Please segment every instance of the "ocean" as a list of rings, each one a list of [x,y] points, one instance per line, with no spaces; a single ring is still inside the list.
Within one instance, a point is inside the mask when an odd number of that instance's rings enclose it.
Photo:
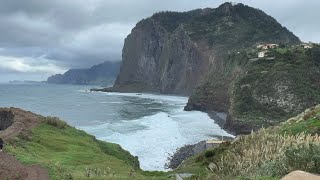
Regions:
[[[182,110],[188,99],[187,97],[151,94],[121,93],[113,93],[93,92],[87,91],[94,86],[63,85],[41,84],[0,84],[0,107],[16,107],[46,116],[53,116],[58,117],[73,126],[97,137],[98,139],[119,144],[133,155],[138,156],[142,170],[153,170],[166,171],[165,166],[169,156],[173,154],[176,149],[188,144],[194,144],[200,141],[208,139],[212,139],[217,136],[232,136],[218,126],[206,113],[196,111],[186,112]]]

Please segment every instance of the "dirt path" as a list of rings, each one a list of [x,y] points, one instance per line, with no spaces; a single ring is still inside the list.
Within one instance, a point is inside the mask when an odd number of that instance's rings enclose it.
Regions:
[[[1,158],[0,165],[0,179],[11,179],[9,180],[23,179],[28,176],[28,174],[26,168],[12,156],[7,154],[3,152],[0,152],[0,160]]]
[[[50,179],[48,175],[48,170],[45,170],[47,169],[40,167],[42,166],[34,165],[32,166],[27,168],[27,171],[28,175],[26,179],[27,180],[48,180]]]
[[[22,164],[13,156],[4,151],[0,153],[0,179],[21,180],[49,180],[48,172],[46,169],[39,166],[38,165],[26,166]],[[5,130],[0,132],[0,137],[6,142],[19,134],[23,134],[28,135],[29,130],[38,125],[41,121],[39,116],[30,112],[15,108],[0,108],[0,112],[13,113],[14,115],[13,124]],[[5,121],[6,118],[0,117],[0,121]]]

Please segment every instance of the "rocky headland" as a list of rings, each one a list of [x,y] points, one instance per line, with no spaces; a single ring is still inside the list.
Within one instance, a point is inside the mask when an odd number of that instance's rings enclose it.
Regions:
[[[299,38],[279,23],[273,18],[260,10],[241,4],[224,3],[217,8],[199,9],[187,12],[161,12],[140,21],[127,37],[124,44],[120,72],[113,87],[101,90],[108,92],[141,92],[186,95],[190,95],[190,99],[185,108],[186,111],[197,110],[208,112],[220,112],[228,114],[222,126],[226,129],[237,134],[245,134],[263,127],[275,125],[289,117],[295,115],[304,109],[319,103],[320,84],[316,77],[319,73],[319,47],[315,45],[311,48],[304,49]],[[261,49],[262,45],[267,45],[268,49]],[[258,57],[262,52],[265,57]]]
[[[110,62],[106,61],[106,62],[96,65],[92,66],[91,68],[85,69],[71,69],[66,72],[63,74],[58,74],[51,76],[47,79],[47,83],[52,84],[65,84],[86,85],[93,85],[110,86],[113,84],[119,72],[120,66],[120,62]]]

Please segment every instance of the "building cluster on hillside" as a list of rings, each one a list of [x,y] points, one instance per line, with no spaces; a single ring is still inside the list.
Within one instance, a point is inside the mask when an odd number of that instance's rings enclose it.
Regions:
[[[260,50],[258,53],[258,58],[265,58],[263,57],[267,56],[267,54],[269,49],[274,49],[280,47],[280,45],[278,44],[260,44],[255,47]],[[302,43],[299,45],[295,45],[291,46],[292,48],[299,47],[306,49],[308,49],[313,48],[314,44],[315,43],[308,42],[310,43]]]

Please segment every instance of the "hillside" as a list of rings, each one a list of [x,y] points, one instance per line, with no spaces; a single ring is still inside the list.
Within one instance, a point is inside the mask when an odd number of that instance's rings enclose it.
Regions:
[[[290,47],[280,47],[268,50],[268,56],[261,58],[257,58],[257,53],[263,51],[256,48],[245,49],[241,51],[237,51],[229,54],[225,60],[220,72],[216,71],[211,72],[195,91],[191,96],[185,110],[218,111],[227,112],[228,116],[225,128],[237,133],[250,133],[252,129],[256,130],[260,128],[275,125],[289,117],[296,115],[304,109],[314,105],[320,103],[320,82],[318,77],[320,76],[320,46],[315,44],[313,48],[309,49],[305,49],[300,46]]]
[[[231,179],[248,180],[277,180],[289,173],[293,171],[300,170],[312,173],[320,174],[320,159],[319,155],[320,151],[320,105],[307,110],[295,117],[291,118],[278,126],[260,130],[249,135],[243,135],[230,142],[221,143],[218,147],[206,151],[185,161],[176,171],[181,173],[186,172],[196,174],[190,179],[206,179],[227,180]],[[315,177],[317,180],[320,176]]]
[[[6,144],[4,151],[0,153],[1,158],[0,169],[0,179],[36,179],[41,180],[50,178],[58,180],[65,179],[130,179],[134,178],[141,179],[167,179],[165,173],[157,172],[145,172],[140,169],[137,157],[133,157],[130,153],[122,149],[119,145],[98,140],[93,136],[89,135],[83,131],[71,127],[57,118],[40,116],[20,109],[12,108],[0,108],[0,116],[1,128],[0,137],[3,138]]]
[[[283,27],[274,19],[260,10],[249,7],[242,4],[233,5],[230,3],[226,3],[215,9],[202,9],[186,12],[162,12],[154,14],[152,17],[140,21],[125,40],[122,57],[122,63],[119,74],[112,90],[124,92],[150,92],[174,94],[189,95],[205,76],[211,71],[219,70],[226,54],[230,51],[241,48],[252,47],[259,43],[278,43],[291,44],[300,43],[299,38]]]
[[[93,66],[91,68],[87,69],[71,69],[66,72],[67,73],[61,74],[57,74],[52,76],[48,78],[47,82],[51,84],[69,84],[90,85],[99,85],[108,86],[113,84],[119,72],[120,64],[120,62],[104,62],[104,63]]]

